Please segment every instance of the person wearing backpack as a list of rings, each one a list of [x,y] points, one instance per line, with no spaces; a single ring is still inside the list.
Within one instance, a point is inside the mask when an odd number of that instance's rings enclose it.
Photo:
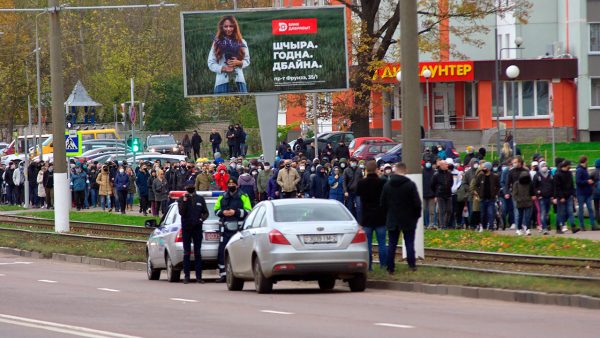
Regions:
[[[576,186],[578,206],[578,213],[580,230],[585,231],[584,214],[584,204],[587,208],[591,226],[595,226],[594,210],[592,206],[592,196],[595,186],[595,182],[590,176],[588,170],[588,160],[587,156],[581,156],[576,171]]]

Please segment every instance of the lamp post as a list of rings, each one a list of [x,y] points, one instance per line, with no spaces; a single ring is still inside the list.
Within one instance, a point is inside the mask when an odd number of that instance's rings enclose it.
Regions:
[[[515,93],[514,89],[515,79],[519,76],[520,72],[519,66],[514,65],[510,65],[506,70],[506,76],[511,79],[511,94],[513,97],[511,98],[512,108],[512,125],[513,147],[513,155],[516,155],[516,126],[515,97]]]
[[[422,71],[421,75],[425,78],[426,82],[426,97],[427,105],[428,127],[428,139],[431,139],[431,131],[433,123],[432,120],[430,102],[429,80],[431,78],[432,74],[431,70],[427,68],[426,68]]]
[[[521,37],[516,37],[514,42],[517,47],[508,47],[502,48],[498,50],[498,30],[496,26],[495,31],[495,71],[495,84],[496,106],[496,112],[497,134],[497,151],[499,154],[501,146],[500,127],[500,77],[501,71],[500,62],[502,58],[502,52],[505,50],[520,50],[525,49],[521,47],[524,41]],[[514,138],[514,132],[513,135]]]

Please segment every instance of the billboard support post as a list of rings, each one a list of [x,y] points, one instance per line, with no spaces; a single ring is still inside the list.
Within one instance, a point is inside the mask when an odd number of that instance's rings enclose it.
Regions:
[[[279,102],[279,95],[274,95],[270,94],[268,95],[256,95],[256,104],[261,140],[263,151],[264,160],[272,164],[273,165],[275,158],[275,151],[277,140],[277,117]]]

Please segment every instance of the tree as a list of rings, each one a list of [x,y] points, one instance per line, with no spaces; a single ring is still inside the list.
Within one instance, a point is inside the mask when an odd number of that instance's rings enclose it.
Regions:
[[[349,112],[353,125],[352,129],[358,136],[369,135],[369,112],[371,101],[371,92],[377,89],[377,84],[373,83],[373,75],[376,70],[384,61],[391,46],[397,42],[394,37],[400,22],[400,11],[399,0],[338,0],[351,10],[356,19],[356,24],[352,32],[353,56],[354,65],[350,75],[350,85],[353,92],[353,109]],[[518,20],[525,21],[527,17],[527,10],[532,7],[528,0],[514,1],[507,5],[498,6],[496,0],[419,0],[419,12],[421,27],[419,32],[421,51],[434,52],[454,46],[440,46],[439,39],[440,31],[449,30],[464,42],[477,45],[482,42],[472,38],[470,34],[475,31],[484,32],[490,29],[482,24],[481,20],[490,15],[505,15],[512,12]],[[463,24],[459,27],[447,27],[447,22],[451,19],[461,20]]]
[[[189,99],[184,97],[182,78],[181,75],[175,75],[158,82],[150,88],[147,104],[146,129],[153,131],[169,130],[170,131],[185,130],[195,125],[198,121],[198,117],[194,114],[192,105]]]

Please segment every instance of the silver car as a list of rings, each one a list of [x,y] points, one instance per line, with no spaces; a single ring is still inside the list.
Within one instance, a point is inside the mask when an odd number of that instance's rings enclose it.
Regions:
[[[146,227],[155,228],[147,242],[147,269],[148,279],[153,280],[159,280],[162,269],[167,271],[167,278],[169,282],[178,282],[183,268],[183,245],[181,227],[181,218],[178,209],[177,203],[173,202],[169,207],[168,211],[161,219],[159,224],[156,224],[156,220],[150,220],[146,221]],[[201,253],[204,270],[216,268],[218,248],[220,239],[219,226],[219,218],[215,216],[213,211],[217,198],[222,192],[212,191],[214,192],[197,192],[199,195],[204,197],[206,202],[209,213],[209,217],[203,224],[203,235],[201,249]],[[170,192],[169,198],[176,199],[184,193],[184,191]],[[193,245],[191,259],[194,262]]]
[[[257,293],[268,293],[272,291],[273,284],[281,280],[316,280],[322,290],[334,289],[337,278],[348,281],[351,291],[357,292],[364,291],[366,287],[368,260],[368,248],[365,234],[349,211],[339,201],[319,199],[284,199],[262,202],[256,206],[246,220],[242,231],[234,235],[226,247],[225,258],[227,273],[227,285],[229,290],[238,291],[243,289],[244,282],[254,280]]]

